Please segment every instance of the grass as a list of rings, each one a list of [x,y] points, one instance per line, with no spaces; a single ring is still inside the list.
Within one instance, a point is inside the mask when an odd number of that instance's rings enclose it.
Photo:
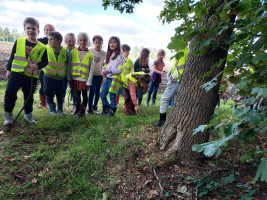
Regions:
[[[4,119],[2,114],[0,117],[0,130],[5,131],[0,137],[0,160],[2,164],[0,166],[0,199],[11,199],[28,198],[34,196],[39,199],[97,199],[102,198],[102,193],[107,192],[111,196],[111,190],[105,190],[112,187],[119,176],[116,172],[109,169],[114,168],[113,164],[121,166],[125,165],[125,160],[121,159],[126,153],[131,156],[135,153],[134,149],[140,145],[143,145],[138,135],[144,135],[148,125],[157,121],[159,116],[159,106],[160,94],[157,98],[157,106],[145,108],[141,106],[139,118],[135,116],[124,116],[122,112],[123,97],[120,98],[120,106],[114,118],[87,115],[83,118],[74,118],[68,111],[68,115],[64,117],[60,116],[53,117],[49,115],[47,110],[37,108],[39,101],[38,94],[34,94],[33,117],[39,123],[29,126],[27,125],[23,118],[23,112],[9,132],[2,124]],[[22,106],[23,92],[19,91],[15,108],[13,112],[15,117]],[[1,103],[0,108],[3,112],[3,99],[6,86],[6,82],[0,82],[0,89]],[[6,159],[6,156],[9,156],[15,160]],[[133,150],[128,151],[129,145]]]

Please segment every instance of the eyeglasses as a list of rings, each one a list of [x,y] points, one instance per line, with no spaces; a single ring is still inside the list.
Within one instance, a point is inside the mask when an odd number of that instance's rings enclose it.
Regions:
[[[74,44],[75,42],[76,41],[66,40],[66,42],[70,44]]]

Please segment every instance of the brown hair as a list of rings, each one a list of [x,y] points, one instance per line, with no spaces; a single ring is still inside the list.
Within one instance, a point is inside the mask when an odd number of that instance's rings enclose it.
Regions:
[[[97,39],[101,40],[103,44],[103,37],[100,35],[95,35],[93,38],[93,42]]]
[[[144,66],[148,64],[149,62],[149,58],[150,50],[146,48],[143,48],[141,52],[140,53],[139,60],[139,64],[140,66]]]
[[[50,31],[52,32],[49,32],[48,36],[52,36],[53,37],[57,40],[59,41],[59,39],[62,43],[62,39],[63,39],[61,34],[59,32],[55,31]]]
[[[147,73],[143,74],[132,74],[132,77],[136,79],[137,79],[137,85],[138,87],[142,92],[146,92],[148,90],[151,80],[151,76]],[[145,87],[141,87],[141,83],[147,84],[146,85]]]
[[[37,31],[39,31],[39,21],[31,17],[28,17],[24,19],[23,26],[25,28],[26,23],[29,23],[37,27]]]
[[[108,44],[108,47],[106,55],[106,61],[105,61],[107,65],[109,62],[109,60],[113,52],[113,50],[111,50],[110,45],[109,45],[112,40],[115,40],[117,43],[117,48],[114,53],[116,54],[112,57],[112,60],[115,60],[118,56],[119,54],[120,56],[121,52],[120,40],[117,36],[114,36],[110,37]]]
[[[77,41],[77,45],[79,45],[79,39],[81,36],[85,36],[87,41],[86,47],[89,47],[90,45],[90,39],[87,33],[83,32],[81,32],[78,34]]]
[[[124,51],[130,51],[131,49],[129,45],[125,44],[124,44],[121,46],[123,52]]]
[[[46,24],[44,27],[44,32],[47,26],[51,26],[53,30],[54,31],[55,31],[55,27],[51,24]]]
[[[157,53],[157,60],[155,61],[159,62],[159,58],[160,54],[163,54],[165,58],[165,54],[166,55],[164,50],[163,49],[159,49]]]

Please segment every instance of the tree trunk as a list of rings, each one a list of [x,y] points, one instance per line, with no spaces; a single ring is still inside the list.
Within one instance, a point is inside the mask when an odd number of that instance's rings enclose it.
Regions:
[[[170,161],[201,162],[203,161],[204,156],[203,154],[192,151],[192,146],[195,144],[199,144],[207,142],[209,137],[209,133],[208,130],[193,135],[193,130],[197,128],[200,125],[208,124],[210,120],[210,116],[213,114],[218,98],[218,93],[220,84],[217,84],[214,88],[207,92],[203,89],[199,87],[214,78],[217,75],[224,70],[225,61],[220,67],[213,68],[212,72],[209,77],[203,78],[206,73],[212,69],[210,67],[217,63],[222,59],[226,59],[228,53],[229,45],[225,44],[224,41],[228,40],[233,30],[228,30],[223,32],[220,36],[216,36],[216,41],[220,43],[221,48],[212,51],[208,48],[206,49],[207,53],[202,56],[196,56],[192,55],[193,51],[199,48],[200,43],[195,47],[190,46],[202,37],[200,34],[191,41],[189,46],[190,50],[187,60],[183,77],[174,106],[171,111],[162,129],[159,137],[160,147],[161,150],[167,149],[166,155],[168,160]],[[210,29],[214,22],[215,21],[208,22],[208,19],[216,12],[215,9],[219,7],[224,1],[218,1],[209,11],[203,23],[201,24]],[[220,83],[222,77],[222,73],[218,78],[218,83]],[[234,15],[230,18],[234,23]]]

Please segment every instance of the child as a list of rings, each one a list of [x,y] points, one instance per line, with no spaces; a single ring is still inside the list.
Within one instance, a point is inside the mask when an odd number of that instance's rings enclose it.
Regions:
[[[147,106],[149,106],[149,102],[151,97],[152,92],[153,92],[152,103],[152,105],[155,105],[155,103],[157,92],[159,85],[161,82],[161,76],[164,76],[166,73],[166,71],[163,71],[163,67],[165,67],[165,62],[164,64],[163,59],[165,56],[165,52],[163,49],[159,49],[157,53],[157,61],[156,59],[153,63],[153,71],[151,74],[152,79],[150,85],[149,91],[147,96],[146,105]]]
[[[129,58],[128,57],[131,49],[129,45],[125,44],[123,44],[122,47],[122,51],[125,61],[125,62],[122,75],[121,77],[122,77],[122,82],[126,82],[123,79],[128,74],[133,71],[133,63],[131,59]],[[116,102],[117,106],[115,107],[119,107],[119,101],[120,95],[124,96],[124,94],[123,85],[119,90],[116,95]]]
[[[18,38],[13,47],[10,58],[7,65],[7,71],[6,76],[8,80],[7,88],[6,88],[4,100],[4,125],[9,125],[13,123],[13,114],[12,112],[15,106],[15,103],[17,99],[17,91],[21,88],[24,95],[24,103],[26,102],[27,98],[29,98],[27,103],[25,105],[24,112],[24,116],[25,120],[29,123],[35,123],[36,121],[32,119],[33,101],[33,91],[30,95],[31,90],[32,70],[33,72],[33,89],[35,90],[41,69],[47,65],[46,48],[42,43],[37,41],[37,36],[39,33],[39,23],[35,18],[28,17],[23,21],[24,30],[28,38]]]
[[[153,124],[153,126],[161,126],[165,123],[166,119],[166,115],[168,108],[169,101],[173,99],[176,95],[178,91],[184,70],[184,67],[188,56],[189,50],[189,48],[185,48],[184,52],[184,56],[177,62],[176,60],[174,64],[174,66],[169,70],[171,71],[168,82],[167,87],[164,92],[161,99],[160,106],[160,118],[157,123]]]
[[[149,73],[150,71],[148,64],[149,64],[149,56],[150,52],[149,49],[145,48],[143,48],[138,59],[135,61],[134,66],[134,72],[140,72]],[[138,90],[138,104],[140,107],[144,93],[139,89]]]
[[[39,92],[40,103],[38,108],[43,109],[43,108],[48,109],[46,101],[46,99],[43,89],[44,84],[43,79],[44,74],[43,70],[41,70],[39,78],[41,85]],[[54,26],[50,24],[46,24],[44,27],[44,29],[45,37],[37,39],[39,41],[45,45],[49,44],[48,43],[48,36],[49,32],[54,31],[55,31],[55,27]]]
[[[138,110],[139,110],[137,103],[136,96],[137,98],[137,89],[139,88],[141,92],[146,92],[149,86],[151,79],[150,75],[146,73],[142,72],[134,72],[136,73],[131,73],[127,75],[126,74],[126,79],[124,83],[125,83],[123,87],[125,95],[124,97],[125,101],[124,107],[124,115],[130,115],[135,113],[138,114]]]
[[[72,33],[67,33],[65,36],[65,43],[67,46],[67,54],[68,60],[67,58],[68,63],[66,63],[66,66],[68,66],[71,61],[70,57],[71,55],[72,49],[75,48],[76,39],[74,34]],[[68,81],[67,80],[67,75],[66,75],[63,80],[63,85],[64,89],[63,96],[63,105],[64,105],[66,93],[67,85]],[[72,108],[70,109],[73,113],[75,110],[75,100],[76,98],[75,93],[73,90],[72,99],[73,101]],[[67,74],[68,74],[70,75],[71,74],[67,72]],[[70,76],[69,79],[71,79]],[[68,71],[68,68],[67,69]]]
[[[123,84],[121,80],[121,76],[120,76],[123,71],[124,59],[122,54],[121,56],[121,51],[120,40],[117,36],[112,36],[109,40],[108,46],[105,63],[106,63],[105,68],[102,72],[103,77],[107,77],[107,78],[104,84],[101,92],[100,95],[102,101],[103,109],[102,113],[98,113],[96,114],[102,115],[113,116],[116,112],[116,94],[119,89]],[[106,98],[108,97],[106,97],[109,92],[110,101],[110,105]]]
[[[43,69],[44,73],[44,92],[46,96],[50,114],[55,116],[57,114],[66,114],[63,110],[63,103],[62,99],[63,95],[63,78],[65,77],[66,73],[67,50],[61,46],[62,40],[62,36],[59,32],[53,31],[48,34],[48,42],[49,46],[47,46],[48,65]],[[56,95],[57,101],[57,110],[56,112],[54,100],[54,95]]]
[[[95,47],[94,48],[90,48],[90,50],[94,55],[94,70],[92,84],[90,87],[89,97],[88,104],[88,108],[87,112],[90,114],[94,114],[94,111],[96,111],[98,102],[99,101],[100,89],[103,79],[101,72],[102,72],[102,67],[106,56],[106,52],[102,50],[103,40],[102,36],[98,35],[95,35],[93,38],[93,43]],[[94,106],[93,103],[93,99],[94,101]],[[95,99],[94,97],[95,95]]]
[[[78,34],[78,39],[77,44],[79,45],[78,49],[76,48],[72,49],[71,60],[71,62],[69,62],[68,69],[68,73],[71,73],[67,75],[68,81],[72,79],[72,83],[74,87],[76,94],[75,112],[73,114],[77,117],[81,117],[85,116],[85,112],[88,100],[87,93],[89,90],[89,86],[93,85],[92,84],[92,81],[94,69],[94,54],[86,47],[90,46],[90,41],[89,37],[86,32],[82,32]],[[81,104],[81,93],[83,97],[83,101]],[[70,78],[71,75],[71,79]]]

